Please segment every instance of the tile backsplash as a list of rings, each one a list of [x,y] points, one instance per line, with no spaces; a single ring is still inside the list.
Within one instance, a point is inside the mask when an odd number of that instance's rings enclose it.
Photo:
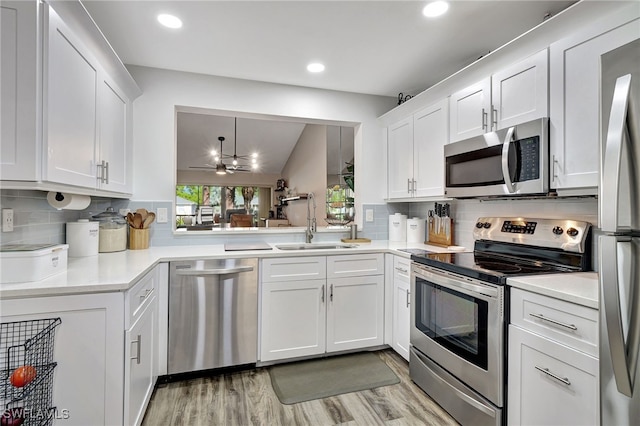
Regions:
[[[171,221],[172,202],[163,201],[136,201],[93,197],[89,207],[81,211],[56,210],[49,205],[46,199],[47,193],[42,191],[8,190],[0,190],[0,207],[14,209],[14,232],[0,234],[0,244],[19,243],[65,243],[65,223],[83,218],[88,218],[105,210],[110,206],[117,210],[124,208],[135,210],[139,208],[155,211],[159,208],[166,208]],[[522,200],[517,199],[488,201],[472,200],[450,200],[455,229],[454,240],[455,244],[471,248],[473,244],[472,232],[476,219],[483,216],[518,216],[544,218],[568,218],[587,221],[597,227],[597,200],[592,197],[585,198]],[[373,210],[373,222],[362,221],[363,225],[357,236],[378,240],[387,240],[389,235],[388,222],[389,215],[400,213],[413,217],[426,218],[428,210],[433,208],[433,202],[408,203],[365,204],[359,213],[365,218],[367,210]],[[152,225],[150,245],[155,246],[211,244],[225,243],[229,236],[201,235],[190,235],[174,236],[171,222],[162,224],[157,222]],[[304,235],[278,234],[259,238],[274,243],[283,242],[303,242]],[[314,242],[325,241],[343,237],[339,234],[318,234]],[[233,236],[234,241],[255,241],[257,237],[253,234],[244,236]]]

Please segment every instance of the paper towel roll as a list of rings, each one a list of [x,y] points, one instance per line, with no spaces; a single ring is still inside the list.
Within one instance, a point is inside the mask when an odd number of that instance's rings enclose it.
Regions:
[[[90,197],[85,195],[81,195],[57,192],[50,191],[47,195],[47,200],[50,205],[56,209],[61,210],[63,209],[68,210],[82,210],[88,207],[91,201]]]
[[[405,242],[407,237],[407,216],[399,213],[389,216],[389,241],[400,242]]]
[[[425,220],[415,217],[407,220],[407,243],[424,243],[425,239]]]

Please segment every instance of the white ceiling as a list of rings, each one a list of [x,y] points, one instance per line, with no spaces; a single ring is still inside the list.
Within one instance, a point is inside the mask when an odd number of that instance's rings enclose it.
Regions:
[[[420,13],[427,1],[267,1],[230,1],[82,0],[86,8],[124,63],[129,64],[259,81],[396,97],[400,93],[415,95],[542,22],[546,13],[555,14],[576,2],[555,0],[451,1],[448,13],[439,19],[428,19]],[[298,122],[278,122],[238,118],[238,154],[245,154],[257,149],[260,153],[261,172],[279,174],[305,125]],[[224,150],[233,149],[233,118],[212,115],[183,113],[178,120],[178,170],[214,163],[207,153],[213,144],[219,149],[218,136],[225,136]],[[172,13],[185,23],[180,30],[168,30],[155,21],[158,13]],[[326,64],[326,72],[319,74],[309,74],[305,67],[312,60]]]

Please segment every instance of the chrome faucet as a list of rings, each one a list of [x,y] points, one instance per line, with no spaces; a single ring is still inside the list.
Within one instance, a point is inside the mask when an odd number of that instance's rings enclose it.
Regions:
[[[305,238],[306,243],[310,243],[314,236],[313,233],[317,232],[316,213],[316,204],[314,195],[311,191],[307,196],[307,228],[305,232]],[[314,201],[313,202],[313,216],[311,216],[310,205],[310,200]]]

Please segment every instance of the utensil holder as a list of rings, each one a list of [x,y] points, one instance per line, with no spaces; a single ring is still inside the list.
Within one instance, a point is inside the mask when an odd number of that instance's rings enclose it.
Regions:
[[[148,249],[149,245],[149,228],[145,228],[141,229],[137,228],[129,228],[129,249],[132,250],[144,249]]]

